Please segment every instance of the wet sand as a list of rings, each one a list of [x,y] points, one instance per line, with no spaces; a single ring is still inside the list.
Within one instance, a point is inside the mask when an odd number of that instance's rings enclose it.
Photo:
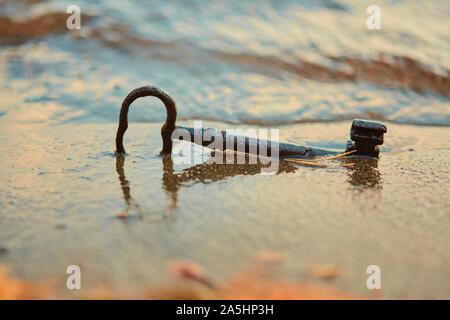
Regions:
[[[82,22],[79,30],[67,30],[66,4],[51,0],[0,1],[0,268],[0,298],[102,297],[123,298],[345,298],[366,297],[389,298],[450,298],[449,206],[450,80],[448,1],[431,1],[412,4],[408,1],[382,1],[382,29],[366,29],[368,1],[291,1],[273,2],[155,1],[143,7],[141,1],[130,0],[128,6],[118,6],[112,1],[79,1]],[[211,151],[198,149],[193,164],[178,165],[179,155],[161,158],[157,153],[161,148],[160,125],[167,115],[163,107],[149,107],[149,98],[134,102],[124,144],[129,155],[117,158],[113,152],[119,108],[125,96],[135,87],[150,84],[168,91],[177,102],[179,125],[192,126],[193,119],[205,119],[204,125],[221,129],[279,127],[282,141],[344,150],[352,118],[377,119],[389,127],[380,161],[350,158],[325,161],[326,168],[282,162],[277,175],[261,175],[260,164],[218,165],[206,164]],[[75,263],[82,268],[82,291],[77,293],[66,289],[66,267]],[[370,265],[381,266],[381,292],[366,289],[366,269]]]
[[[389,124],[380,161],[350,158],[329,161],[326,169],[283,163],[277,176],[260,175],[258,165],[221,166],[204,164],[210,151],[204,149],[193,165],[179,165],[157,154],[161,148],[160,123],[132,123],[125,137],[126,157],[117,159],[113,153],[116,124],[64,124],[49,126],[24,122],[8,124],[4,120],[0,128],[0,248],[0,265],[9,266],[13,276],[23,280],[56,282],[60,295],[71,297],[76,294],[65,289],[66,267],[75,263],[82,267],[83,288],[87,290],[103,285],[122,292],[164,286],[174,279],[166,267],[173,261],[191,261],[201,266],[206,277],[215,283],[221,283],[255,261],[255,257],[266,252],[275,252],[284,258],[271,271],[283,281],[332,286],[359,296],[373,296],[366,286],[366,267],[375,264],[380,266],[382,273],[380,298],[441,298],[450,296],[449,279],[449,173],[450,128]],[[325,123],[309,123],[288,125],[280,127],[280,139],[285,142],[344,149],[351,121]],[[310,273],[311,265],[327,264],[339,267],[340,273],[327,281]],[[233,125],[204,121],[205,126],[227,129]],[[347,162],[355,163],[352,168],[338,166]],[[180,121],[178,125],[192,125],[191,121]]]

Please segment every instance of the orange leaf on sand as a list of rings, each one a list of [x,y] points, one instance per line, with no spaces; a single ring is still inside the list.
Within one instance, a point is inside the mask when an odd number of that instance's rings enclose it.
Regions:
[[[203,275],[203,270],[201,266],[193,262],[187,261],[172,261],[168,266],[169,273],[170,273],[178,278],[185,279],[189,279],[194,280],[205,285],[209,287],[213,287],[212,282]]]
[[[199,265],[193,262],[187,261],[173,261],[168,264],[168,271],[173,275],[177,277],[184,278],[184,277],[191,278],[195,278],[200,277],[203,273],[202,267]]]
[[[271,263],[275,264],[282,263],[284,260],[284,256],[281,252],[277,251],[262,251],[255,256],[255,261],[259,263]]]
[[[319,278],[327,279],[331,279],[336,277],[340,275],[341,271],[339,267],[335,265],[329,264],[316,264],[310,266],[309,270],[312,275]]]

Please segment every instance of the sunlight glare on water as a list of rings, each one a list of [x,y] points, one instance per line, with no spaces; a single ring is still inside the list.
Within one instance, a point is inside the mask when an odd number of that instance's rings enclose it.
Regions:
[[[381,1],[382,29],[373,31],[366,28],[368,1],[268,1],[263,4],[249,1],[157,1],[148,6],[147,1],[133,0],[124,5],[119,1],[79,1],[83,15],[81,31],[52,28],[42,33],[24,32],[23,39],[13,46],[4,46],[0,52],[0,85],[4,99],[0,109],[0,115],[7,121],[22,121],[22,111],[35,109],[48,115],[46,123],[89,122],[93,121],[114,122],[122,99],[134,86],[153,84],[164,88],[174,96],[179,106],[179,115],[185,119],[200,118],[242,123],[274,124],[322,120],[337,120],[358,117],[372,117],[403,123],[438,125],[450,125],[448,98],[450,94],[448,72],[450,65],[449,54],[449,7],[447,1]],[[70,1],[39,1],[32,5],[7,0],[0,9],[9,16],[27,21],[59,11],[63,16]],[[142,107],[147,103],[139,100],[130,116],[131,120],[158,122],[164,119],[164,110]],[[11,40],[7,32],[0,43]]]

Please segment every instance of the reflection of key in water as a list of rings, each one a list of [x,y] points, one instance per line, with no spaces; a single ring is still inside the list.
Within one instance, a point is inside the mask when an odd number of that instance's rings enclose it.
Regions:
[[[127,206],[127,208],[118,214],[116,218],[122,218],[122,219],[126,218],[130,216],[129,211],[131,210],[135,210],[139,212],[140,208],[136,201],[131,197],[130,190],[130,186],[129,182],[126,178],[124,169],[125,157],[122,155],[117,155],[116,160],[116,170],[118,174],[120,183],[122,190],[123,194],[123,198]]]
[[[123,194],[123,198],[127,206],[128,207],[121,212],[115,217],[122,219],[126,219],[132,217],[141,219],[145,217],[146,220],[158,220],[166,218],[170,214],[171,210],[166,210],[166,208],[156,209],[156,210],[147,208],[138,204],[136,200],[131,196],[130,184],[126,177],[125,172],[125,157],[122,155],[116,155],[116,169]]]
[[[199,183],[208,184],[228,179],[238,175],[253,175],[260,174],[262,169],[269,167],[268,163],[261,163],[260,158],[256,156],[243,153],[244,163],[238,163],[238,154],[230,151],[226,152],[216,151],[212,153],[212,157],[217,160],[217,157],[223,157],[222,163],[209,163],[209,159],[206,159],[205,163],[198,164],[185,169],[179,172],[175,172],[172,157],[169,155],[163,156],[163,176],[162,180],[163,184],[163,188],[168,194],[172,202],[170,207],[175,209],[177,205],[178,193],[181,187],[187,188]],[[286,162],[280,162],[276,175],[283,172],[294,172],[296,167]],[[230,163],[225,163],[230,156],[230,152],[234,158]],[[257,161],[250,161],[250,157],[255,157]]]

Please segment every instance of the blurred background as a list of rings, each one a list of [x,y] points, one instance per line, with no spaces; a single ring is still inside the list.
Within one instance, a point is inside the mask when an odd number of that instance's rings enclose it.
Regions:
[[[164,88],[176,98],[181,119],[209,119],[235,123],[278,124],[295,122],[349,119],[357,117],[379,119],[411,124],[450,125],[450,115],[448,107],[450,95],[449,23],[450,7],[447,0],[437,1],[392,0],[388,1],[279,0],[273,1],[145,1],[141,0],[119,1],[77,1],[1,0],[0,5],[0,91],[1,97],[0,116],[9,121],[29,119],[45,123],[90,122],[116,122],[116,112],[124,96],[135,87],[149,83]],[[163,109],[136,108],[130,115],[132,121],[159,122],[165,118]],[[68,5],[78,4],[82,14],[80,30],[67,30],[66,23]],[[381,30],[369,30],[366,25],[368,5],[377,4],[381,10]]]

